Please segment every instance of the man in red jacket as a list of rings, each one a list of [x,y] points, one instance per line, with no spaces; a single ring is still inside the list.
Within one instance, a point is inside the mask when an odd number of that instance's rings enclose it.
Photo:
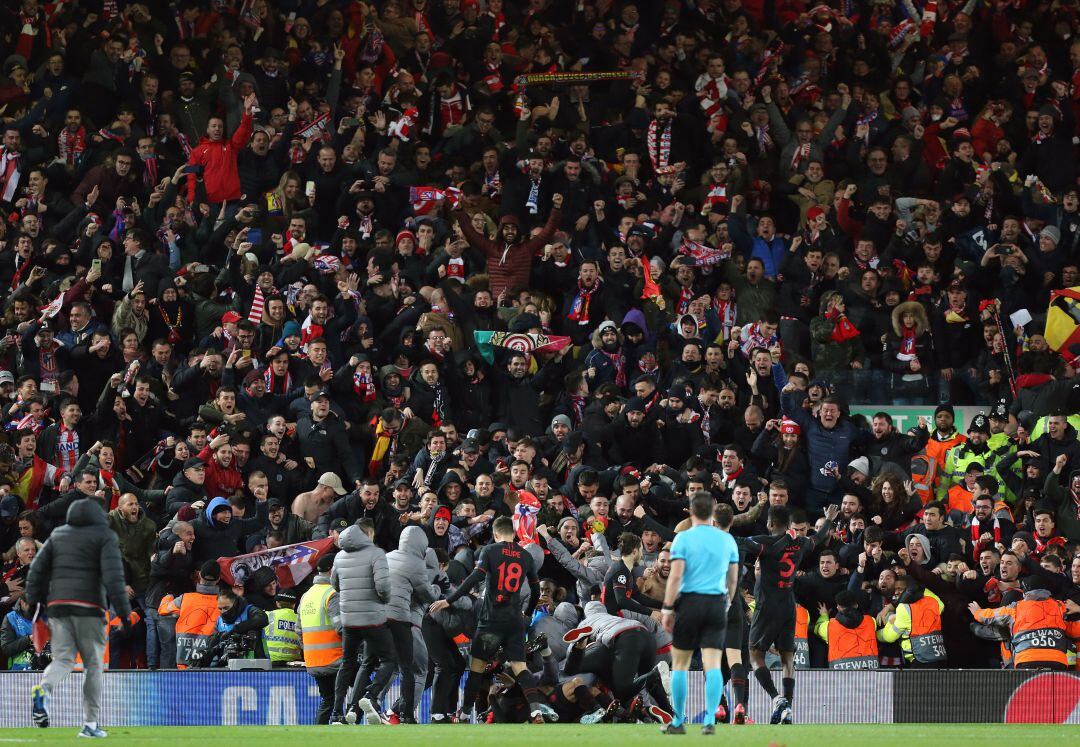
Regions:
[[[247,144],[252,134],[252,113],[257,99],[253,92],[244,98],[244,110],[240,124],[229,139],[225,139],[224,120],[216,116],[209,118],[205,135],[191,152],[188,165],[201,167],[207,202],[215,205],[241,198],[241,186],[237,165],[237,156]],[[188,201],[195,201],[196,179],[188,179]]]

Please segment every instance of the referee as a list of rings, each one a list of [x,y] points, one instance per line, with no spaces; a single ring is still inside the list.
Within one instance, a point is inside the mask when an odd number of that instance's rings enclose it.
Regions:
[[[674,719],[662,729],[665,734],[686,734],[684,724],[687,695],[687,673],[694,650],[701,648],[706,684],[703,734],[715,734],[715,715],[723,690],[723,678],[721,670],[722,650],[724,646],[728,600],[734,597],[739,574],[739,552],[732,535],[713,526],[714,498],[707,492],[698,492],[690,499],[691,528],[677,535],[671,550],[671,566],[662,611],[663,626],[673,635],[672,663],[673,669],[671,683]]]

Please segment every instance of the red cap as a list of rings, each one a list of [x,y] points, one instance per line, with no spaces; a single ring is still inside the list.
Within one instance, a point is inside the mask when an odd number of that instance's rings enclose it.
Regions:
[[[781,422],[780,427],[780,434],[792,434],[799,435],[801,432],[801,428],[796,421],[784,418]]]
[[[237,323],[241,321],[241,316],[237,312],[233,311],[227,311],[222,315],[221,320],[221,324],[232,323]]]
[[[820,206],[815,206],[810,208],[807,212],[807,218],[808,222],[812,221],[821,216],[825,215],[825,210]]]
[[[442,506],[437,509],[434,518],[437,519],[443,519],[447,521],[452,521],[452,514],[449,508]]]

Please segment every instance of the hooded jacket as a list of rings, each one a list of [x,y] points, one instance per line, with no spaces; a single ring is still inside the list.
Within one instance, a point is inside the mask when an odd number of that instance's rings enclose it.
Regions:
[[[206,501],[207,497],[204,486],[193,483],[185,476],[181,469],[174,477],[171,483],[172,487],[168,495],[168,501],[167,510],[170,515],[174,514],[184,505],[200,501]]]
[[[385,624],[387,620],[387,605],[391,600],[392,588],[386,555],[383,550],[376,546],[363,530],[356,526],[350,526],[339,535],[340,552],[336,555],[331,575],[331,584],[338,591],[342,624],[346,627],[374,627]]]
[[[820,297],[819,314],[810,321],[810,330],[812,354],[816,369],[823,374],[832,371],[850,370],[850,365],[853,361],[862,360],[864,352],[862,336],[855,336],[841,342],[836,342],[832,338],[837,320],[826,316],[831,302],[839,292],[826,292]]]
[[[116,534],[109,528],[106,512],[96,499],[84,498],[72,503],[67,512],[67,523],[54,530],[33,561],[27,578],[26,593],[28,602],[48,604],[48,615],[55,617],[80,616],[98,616],[103,618],[110,603],[122,621],[127,619],[131,610],[125,588],[123,563]]]
[[[426,563],[425,554],[428,548],[427,535],[420,526],[408,526],[403,529],[399,541],[399,548],[387,554],[386,558],[391,584],[391,596],[387,606],[388,619],[419,626],[422,620],[425,607],[438,598],[439,589],[431,583],[432,574]]]
[[[232,518],[227,524],[213,520],[213,512],[223,507],[231,509],[227,500],[221,497],[216,497],[210,501],[199,518],[194,521],[195,541],[192,552],[196,566],[207,560],[235,556],[241,551],[241,541],[246,535],[256,533],[265,527],[267,519],[266,501],[256,503],[256,516],[245,519]]]
[[[528,286],[534,254],[548,242],[561,221],[561,209],[553,208],[550,212],[547,222],[539,233],[526,240],[511,244],[505,244],[501,238],[501,226],[508,222],[518,223],[516,216],[506,215],[500,219],[500,231],[496,240],[485,238],[475,230],[468,215],[461,211],[455,213],[458,224],[472,248],[480,251],[487,259],[487,271],[490,276],[490,292],[495,295],[508,288]],[[521,232],[517,238],[521,239]]]
[[[585,615],[581,625],[593,628],[593,638],[608,647],[612,646],[616,637],[620,634],[629,630],[637,628],[645,630],[645,626],[641,623],[626,617],[620,617],[609,614],[603,602],[591,601],[584,606]]]
[[[933,339],[929,333],[929,320],[924,306],[915,300],[897,304],[891,314],[892,331],[886,336],[885,349],[882,359],[882,366],[897,375],[913,375],[910,364],[912,354],[919,360],[920,370],[915,375],[924,377],[935,368],[935,357]],[[902,318],[905,313],[911,313],[915,316],[914,339],[910,351],[904,351],[904,331]]]
[[[534,638],[541,633],[546,635],[553,659],[558,662],[566,658],[568,645],[563,639],[564,634],[577,625],[579,619],[576,607],[568,602],[561,602],[555,608],[552,614],[542,616],[533,624],[531,637]]]

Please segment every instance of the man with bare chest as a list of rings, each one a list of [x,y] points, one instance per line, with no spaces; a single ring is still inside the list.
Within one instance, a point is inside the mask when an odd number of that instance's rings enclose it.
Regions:
[[[347,494],[339,477],[335,473],[326,472],[319,479],[315,487],[311,490],[297,495],[292,504],[292,512],[304,519],[313,523],[317,522],[320,516],[328,510],[333,501]]]

